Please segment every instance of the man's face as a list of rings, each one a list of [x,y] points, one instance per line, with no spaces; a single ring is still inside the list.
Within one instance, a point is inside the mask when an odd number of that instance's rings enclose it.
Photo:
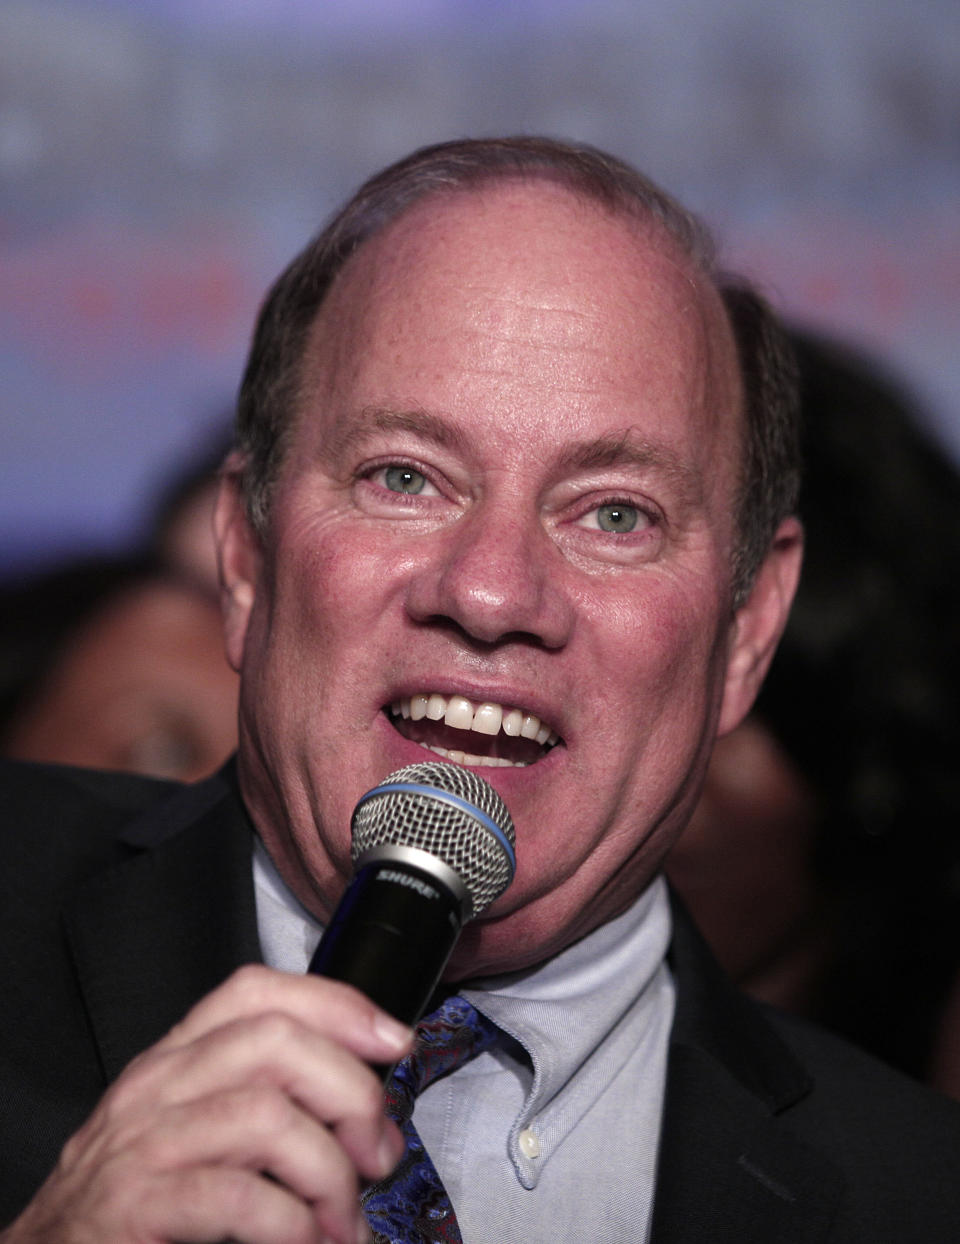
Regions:
[[[729,674],[732,510],[739,442],[738,390],[731,343],[718,301],[662,237],[617,219],[549,184],[507,185],[423,202],[365,245],[346,266],[321,309],[307,350],[302,400],[261,546],[250,533],[234,492],[222,502],[228,650],[243,674],[240,764],[245,797],[280,868],[303,901],[322,918],[331,912],[350,874],[350,816],[358,797],[400,766],[442,755],[475,768],[501,793],[516,823],[518,869],[511,888],[460,940],[453,967],[461,975],[533,964],[621,910],[649,879],[690,813],[720,715],[728,726],[745,710],[747,693]]]

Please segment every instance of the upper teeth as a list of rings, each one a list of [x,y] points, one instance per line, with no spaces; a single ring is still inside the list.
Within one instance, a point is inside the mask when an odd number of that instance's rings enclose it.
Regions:
[[[558,742],[558,736],[534,714],[493,702],[474,703],[465,697],[457,695],[449,697],[433,693],[405,697],[391,704],[392,712],[415,721],[425,718],[435,721],[443,720],[445,724],[455,729],[468,730],[487,735],[496,735],[501,729],[509,736],[535,740],[538,744],[551,746]]]

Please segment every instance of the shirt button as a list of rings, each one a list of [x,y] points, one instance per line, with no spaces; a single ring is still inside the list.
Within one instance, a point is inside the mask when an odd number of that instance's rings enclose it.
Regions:
[[[537,1159],[540,1155],[540,1142],[535,1132],[530,1129],[525,1129],[519,1135],[518,1139],[520,1148],[525,1157],[531,1159]]]

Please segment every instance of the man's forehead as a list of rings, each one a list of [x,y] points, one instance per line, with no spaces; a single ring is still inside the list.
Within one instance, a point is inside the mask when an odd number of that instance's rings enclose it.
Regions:
[[[635,218],[547,180],[499,182],[477,188],[434,193],[415,204],[363,244],[341,270],[312,326],[302,376],[306,393],[356,375],[390,335],[401,336],[412,322],[425,334],[443,330],[449,316],[471,317],[474,303],[502,294],[504,312],[514,318],[514,337],[543,317],[567,318],[576,338],[576,320],[618,321],[626,355],[635,340],[638,360],[644,348],[660,351],[666,384],[688,381],[692,370],[700,374],[704,399],[735,412],[740,406],[738,365],[730,327],[718,291],[659,222]],[[488,365],[495,365],[497,344],[492,335],[486,343]]]
[[[691,291],[698,287],[693,275],[694,264],[667,228],[650,214],[616,207],[545,177],[503,178],[469,188],[465,187],[431,193],[401,213],[366,245],[375,246],[379,238],[387,241],[386,249],[395,252],[399,240],[411,247],[422,246],[427,253],[446,236],[462,237],[468,246],[470,237],[480,234],[488,246],[515,250],[521,259],[531,246],[546,253],[562,251],[582,240],[597,254],[613,251],[626,260],[638,251],[653,252],[668,258],[689,277]]]
[[[616,272],[644,271],[646,278],[675,286],[679,312],[702,312],[706,303],[714,310],[721,304],[712,280],[663,223],[638,206],[636,212],[618,208],[545,177],[501,178],[476,186],[437,190],[423,196],[366,239],[341,267],[317,312],[315,327],[332,304],[340,311],[345,300],[361,306],[393,283],[418,285],[459,245],[467,262],[502,253],[512,263],[527,268],[542,254],[547,276],[559,290],[572,282],[571,252],[580,248],[596,258],[594,277],[601,279],[605,262]],[[468,281],[456,282],[450,293],[468,294]]]

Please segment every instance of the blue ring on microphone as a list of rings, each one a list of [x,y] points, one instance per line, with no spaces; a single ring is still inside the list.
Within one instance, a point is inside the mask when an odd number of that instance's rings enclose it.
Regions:
[[[434,799],[438,799],[465,812],[479,822],[492,833],[507,855],[510,863],[511,875],[515,872],[516,864],[515,847],[501,827],[489,816],[470,802],[434,786],[415,783],[388,783],[376,787],[368,791],[357,803],[358,808],[369,800],[382,794],[399,793],[421,794]]]

